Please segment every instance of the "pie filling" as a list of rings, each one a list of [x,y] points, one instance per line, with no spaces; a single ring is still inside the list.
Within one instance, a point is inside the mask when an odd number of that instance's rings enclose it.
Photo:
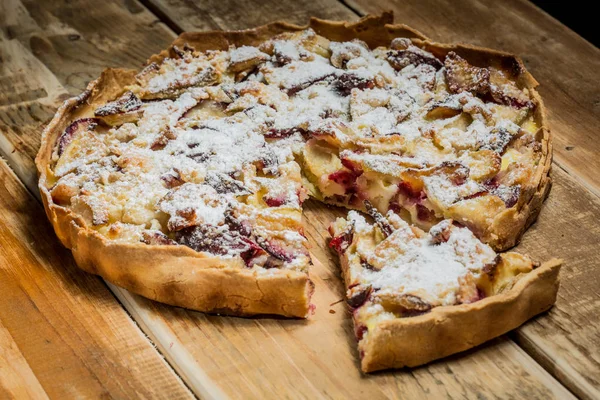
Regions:
[[[515,83],[516,72],[498,67],[477,67],[453,52],[440,58],[404,39],[394,39],[388,48],[369,49],[360,39],[338,44],[308,30],[278,35],[256,47],[244,46],[221,51],[199,52],[188,46],[174,48],[161,64],[150,64],[136,76],[136,83],[124,89],[119,97],[72,123],[61,135],[54,150],[49,181],[53,202],[80,215],[88,226],[113,241],[185,247],[227,260],[227,265],[265,272],[275,269],[289,269],[307,272],[310,260],[301,223],[301,205],[309,193],[320,200],[365,211],[378,218],[376,227],[355,212],[334,226],[333,246],[349,260],[350,302],[366,330],[373,321],[422,313],[436,306],[472,302],[503,289],[491,277],[501,273],[506,257],[523,257],[510,253],[497,256],[489,246],[478,241],[471,231],[483,239],[493,215],[525,203],[534,189],[533,174],[542,154],[531,95]],[[404,219],[426,230],[432,228],[429,234],[405,223]],[[469,228],[454,226],[449,217]]]
[[[359,213],[350,211],[347,219],[339,219],[330,226],[331,237],[330,246],[341,256],[347,287],[347,301],[353,311],[357,339],[361,342],[368,340],[368,333],[374,330],[380,322],[393,319],[412,317],[427,313],[435,307],[472,303],[482,299],[511,289],[516,281],[524,274],[530,272],[537,266],[526,256],[513,252],[498,254],[489,246],[477,239],[469,229],[451,220],[444,220],[435,225],[427,232],[409,224],[391,210],[385,217],[367,203],[367,207],[374,222],[370,223]]]

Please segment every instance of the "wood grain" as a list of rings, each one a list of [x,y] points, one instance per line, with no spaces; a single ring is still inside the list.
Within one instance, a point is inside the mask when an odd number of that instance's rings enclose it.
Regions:
[[[280,20],[301,25],[305,25],[311,17],[339,20],[351,20],[356,19],[356,14],[351,11],[340,2],[333,0],[294,1],[266,0],[253,0],[241,2],[232,0],[218,1],[168,0],[142,0],[142,2],[163,19],[178,33],[185,31],[216,30],[235,30],[246,29]]]
[[[559,384],[512,341],[502,338],[475,349],[423,367],[410,370],[390,371],[366,376],[360,373],[351,319],[344,302],[338,302],[344,295],[336,267],[325,266],[316,258],[312,274],[316,284],[316,314],[308,320],[293,320],[262,318],[239,318],[208,315],[160,304],[123,291],[122,302],[129,306],[137,322],[148,334],[186,382],[202,398],[218,398],[221,393],[232,398],[367,398],[371,399],[437,397],[496,398],[572,398],[571,394]],[[322,205],[314,203],[314,211],[322,215]],[[309,227],[312,244],[316,233]]]
[[[50,120],[58,106],[68,97],[80,93],[91,79],[95,79],[104,68],[113,66],[139,68],[151,54],[158,52],[172,42],[176,35],[137,1],[106,0],[99,6],[98,2],[87,0],[68,1],[4,0],[0,3],[0,119],[2,131],[0,138],[0,154],[9,160],[16,173],[30,189],[36,186],[36,177],[29,172],[34,170],[33,160],[40,143],[41,125]]]
[[[134,318],[196,394],[203,398],[217,398],[222,396],[258,398],[271,397],[319,397],[330,398],[349,397],[390,398],[424,396],[468,397],[493,397],[570,398],[570,394],[513,342],[502,338],[472,351],[414,370],[387,372],[368,376],[360,375],[350,319],[343,303],[332,304],[343,298],[343,292],[336,262],[324,245],[325,226],[339,211],[309,201],[306,210],[307,232],[312,243],[315,268],[317,314],[309,320],[245,319],[211,316],[159,304],[131,294],[121,289],[111,287]],[[145,24],[155,19],[135,1],[127,1],[128,9],[119,8],[117,1],[108,1],[105,5],[87,0],[72,3],[15,2],[21,9],[9,20],[13,22],[6,40],[18,42],[23,49],[30,50],[39,62],[38,70],[53,75],[60,86],[48,96],[59,99],[61,91],[76,93],[105,66],[131,66],[155,52],[150,47],[164,48],[174,35],[159,23]],[[324,17],[350,19],[353,15],[336,1],[321,0],[310,6],[288,1],[256,3],[242,8],[225,1],[205,10],[200,22],[213,21],[203,27],[232,29],[254,26],[272,20],[285,18],[289,10],[298,10],[290,14],[293,22],[302,23],[303,13]],[[14,113],[2,118],[3,127],[0,148],[6,154],[12,154],[11,165],[18,167],[25,182],[35,182],[35,172],[22,160],[32,159],[39,144],[39,132],[35,127],[45,120],[35,113],[41,109],[51,115],[53,102],[44,110],[39,99],[31,100],[41,93],[38,89],[47,78],[23,78],[21,95],[4,101],[19,109],[21,120],[28,122],[30,130],[24,135]],[[184,9],[177,14],[172,13],[179,26],[192,30],[194,15]],[[66,42],[46,34],[48,26],[67,35],[79,35],[73,48]],[[74,22],[73,15],[86,14],[86,23]],[[164,12],[180,3],[172,1],[162,3]],[[19,150],[12,153],[12,143],[20,143]],[[147,51],[142,57],[137,51],[141,48]],[[152,34],[155,29],[166,34]],[[573,190],[583,190],[576,183]]]
[[[594,194],[581,188],[565,171],[555,167],[553,176],[555,183],[537,222],[525,235],[517,250],[526,253],[539,260],[546,259],[552,255],[563,258],[566,262],[561,271],[561,284],[556,305],[547,315],[530,321],[514,333],[514,337],[522,347],[580,398],[600,398],[600,323],[597,318],[600,313],[600,292],[597,285],[600,280],[600,255],[598,248],[600,241],[600,203]]]
[[[155,398],[165,393],[174,398],[190,398],[191,394],[115,299],[100,279],[78,270],[70,253],[60,245],[46,219],[42,208],[4,163],[0,160],[0,262],[1,291],[0,300],[0,359],[6,359],[8,367],[0,366],[0,387],[16,398],[26,395],[36,398],[43,397],[44,392],[51,398],[97,398],[101,397],[130,398],[138,397]],[[24,386],[19,383],[19,379],[28,383]]]
[[[48,397],[46,393],[37,379],[17,345],[8,331],[0,321],[0,398],[7,399],[47,399]]]
[[[419,30],[434,40],[444,42],[463,42],[507,51],[521,56],[528,69],[541,84],[539,91],[550,111],[549,118],[554,138],[554,149],[555,161],[576,179],[581,181],[596,194],[600,196],[600,135],[597,127],[600,123],[600,50],[526,0],[492,1],[464,0],[459,3],[440,0],[350,0],[346,2],[361,14],[378,13],[393,9],[396,23],[404,23]]]

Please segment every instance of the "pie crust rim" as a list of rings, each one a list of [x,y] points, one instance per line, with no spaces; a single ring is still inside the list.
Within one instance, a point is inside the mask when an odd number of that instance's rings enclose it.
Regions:
[[[114,242],[85,227],[82,218],[66,208],[53,203],[49,190],[46,184],[53,149],[59,136],[70,122],[85,112],[115,98],[126,84],[133,83],[136,71],[125,69],[106,69],[99,78],[90,82],[83,94],[65,101],[43,132],[40,149],[35,161],[39,175],[39,187],[46,212],[61,242],[72,251],[78,266],[85,271],[96,274],[117,285],[145,297],[165,303],[201,311],[240,315],[275,314],[291,317],[306,317],[310,311],[310,298],[314,286],[305,272],[277,270],[270,274],[263,275],[228,265],[227,260],[197,252],[184,246],[160,246]],[[498,215],[492,225],[496,249],[506,249],[516,244],[522,234],[535,220],[552,183],[549,175],[552,154],[550,133],[547,127],[543,102],[535,90],[538,83],[526,70],[521,61],[511,54],[468,45],[448,45],[433,42],[419,32],[404,25],[393,24],[392,13],[384,13],[380,16],[368,16],[354,23],[331,21],[312,18],[307,26],[299,26],[283,22],[276,22],[252,29],[237,31],[215,31],[184,33],[178,37],[169,49],[151,57],[147,63],[160,61],[169,55],[174,45],[179,46],[188,43],[200,51],[211,49],[225,49],[232,45],[255,45],[280,33],[311,28],[321,35],[333,40],[344,41],[359,38],[371,45],[388,44],[395,37],[411,38],[429,48],[444,52],[453,51],[487,60],[508,60],[519,68],[518,82],[529,90],[536,103],[536,118],[540,123],[542,155],[535,173],[536,190],[520,209],[511,208]],[[527,278],[528,286],[518,285],[506,294],[496,295],[494,303],[505,304],[506,313],[512,307],[510,298],[529,291],[542,292],[546,289],[556,295],[558,266],[545,264]],[[434,325],[438,314],[433,312],[422,318],[431,319]],[[399,326],[413,323],[413,319],[399,320]],[[452,307],[446,307],[447,318],[452,318]],[[463,307],[481,308],[477,303]]]

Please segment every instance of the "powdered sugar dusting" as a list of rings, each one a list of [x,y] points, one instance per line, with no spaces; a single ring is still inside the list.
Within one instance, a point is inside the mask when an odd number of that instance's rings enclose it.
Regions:
[[[383,265],[380,270],[362,269],[360,280],[378,290],[380,294],[388,291],[397,295],[411,295],[416,296],[435,305],[451,305],[456,303],[456,297],[461,281],[468,273],[477,279],[485,266],[494,262],[496,254],[489,246],[480,242],[469,229],[462,227],[448,226],[448,220],[439,223],[451,231],[445,241],[437,243],[432,240],[432,235],[416,236],[407,230],[408,226],[402,221],[405,228],[399,228],[370,252],[361,256],[373,265]],[[368,229],[363,221],[354,214],[350,214],[349,218],[364,231]],[[436,226],[433,226],[432,233],[436,232]]]
[[[245,266],[302,268],[308,261],[304,251],[306,239],[298,233],[300,224],[288,216],[291,209],[299,220],[303,191],[300,181],[300,168],[295,161],[307,139],[323,140],[345,164],[355,163],[354,178],[367,171],[399,179],[406,171],[424,173],[422,192],[441,209],[481,190],[481,185],[466,174],[457,182],[442,171],[429,173],[442,163],[474,159],[462,155],[481,149],[502,153],[510,141],[523,135],[516,116],[504,110],[509,117],[498,118],[494,108],[471,91],[450,92],[443,63],[427,51],[408,46],[414,54],[402,60],[404,67],[390,61],[387,49],[371,49],[359,40],[344,43],[332,42],[308,30],[279,36],[259,47],[241,46],[222,51],[196,52],[188,48],[173,50],[175,56],[148,67],[137,76],[138,84],[127,88],[126,97],[99,112],[113,116],[135,109],[120,125],[91,127],[63,140],[66,155],[58,156],[55,170],[58,181],[53,196],[89,216],[90,223],[114,240],[141,236],[146,231],[164,235],[169,240],[223,256],[242,257]],[[522,97],[500,76],[493,93],[508,102],[513,95],[525,108]],[[498,185],[495,193],[509,203],[518,194],[513,187]],[[362,195],[353,182],[349,187],[350,196]],[[393,181],[384,188],[391,193],[399,182]],[[327,183],[327,175],[316,178]]]

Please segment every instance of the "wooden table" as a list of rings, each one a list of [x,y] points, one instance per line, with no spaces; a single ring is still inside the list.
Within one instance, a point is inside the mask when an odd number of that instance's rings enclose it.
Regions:
[[[1,0],[0,5],[0,152],[4,159],[0,159],[0,398],[315,398],[358,398],[363,399],[437,397],[460,398],[600,398],[600,223],[600,50],[525,0],[496,1],[348,0],[297,1],[293,0],[232,1],[152,0]],[[556,256],[566,259],[557,306],[512,333],[465,353],[419,368],[361,376],[349,316],[342,302],[343,292],[335,260],[324,247],[324,226],[340,212],[308,201],[305,214],[315,265],[317,315],[307,320],[247,319],[212,316],[151,302],[78,270],[70,253],[60,245],[44,215],[38,196],[33,160],[40,142],[40,130],[64,99],[79,92],[107,66],[139,67],[150,55],[164,48],[183,30],[244,29],[279,19],[302,24],[311,16],[348,20],[393,9],[396,22],[406,23],[438,41],[466,42],[518,53],[541,84],[540,91],[548,106],[554,139],[554,186],[537,223],[528,231],[518,248],[541,260]]]

